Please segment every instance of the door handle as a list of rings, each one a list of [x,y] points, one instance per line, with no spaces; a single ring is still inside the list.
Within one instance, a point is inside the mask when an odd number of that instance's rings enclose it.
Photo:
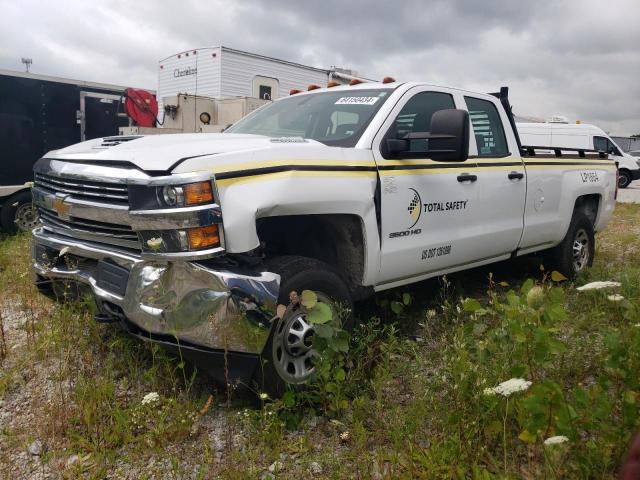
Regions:
[[[477,180],[477,176],[475,175],[469,174],[463,173],[465,174],[458,175],[457,178],[458,182],[466,182],[464,181],[474,182]]]
[[[524,174],[520,172],[513,171],[508,174],[508,179],[512,180],[516,179],[519,180],[524,178]]]

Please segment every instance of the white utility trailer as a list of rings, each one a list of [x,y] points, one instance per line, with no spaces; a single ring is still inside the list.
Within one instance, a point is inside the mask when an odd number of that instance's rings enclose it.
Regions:
[[[355,72],[338,68],[326,69],[318,68],[221,46],[188,50],[174,54],[159,61],[158,70],[158,91],[159,115],[162,121],[164,113],[164,98],[169,97],[176,97],[180,94],[185,94],[219,99],[223,98],[240,97],[267,100],[272,100],[288,95],[290,90],[295,89],[306,90],[309,84],[325,86],[329,79],[341,83],[347,83],[358,76]],[[261,105],[257,103],[243,106],[247,113]]]

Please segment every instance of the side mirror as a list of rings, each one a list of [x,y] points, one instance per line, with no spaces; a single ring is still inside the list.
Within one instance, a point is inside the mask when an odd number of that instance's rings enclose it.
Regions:
[[[436,161],[449,162],[463,162],[468,159],[469,151],[469,116],[468,111],[459,109],[449,109],[438,111],[434,113],[431,119],[431,133],[432,137],[429,141],[429,152],[430,158]]]
[[[428,140],[428,150],[414,153],[421,155],[426,155],[435,161],[450,162],[463,162],[468,159],[469,141],[469,116],[467,110],[451,109],[436,111],[432,116],[430,132],[412,132],[399,139],[390,138],[386,140],[386,146],[389,153],[394,154],[409,154],[411,140]]]

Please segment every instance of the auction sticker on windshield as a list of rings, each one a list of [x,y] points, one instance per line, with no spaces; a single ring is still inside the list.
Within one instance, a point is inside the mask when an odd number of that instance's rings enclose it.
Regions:
[[[363,96],[360,97],[356,96],[349,96],[345,97],[340,97],[334,104],[342,104],[363,105],[374,105],[378,101],[379,97]]]

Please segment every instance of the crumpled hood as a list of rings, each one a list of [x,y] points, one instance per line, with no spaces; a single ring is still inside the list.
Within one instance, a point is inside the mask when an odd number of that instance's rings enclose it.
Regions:
[[[144,170],[151,171],[166,171],[171,169],[183,159],[214,154],[233,152],[251,151],[282,146],[282,144],[273,142],[271,138],[265,136],[244,134],[197,133],[195,134],[166,134],[135,137],[110,137],[92,140],[80,143],[58,150],[47,153],[44,157],[65,160],[87,160],[93,162],[129,162]]]

